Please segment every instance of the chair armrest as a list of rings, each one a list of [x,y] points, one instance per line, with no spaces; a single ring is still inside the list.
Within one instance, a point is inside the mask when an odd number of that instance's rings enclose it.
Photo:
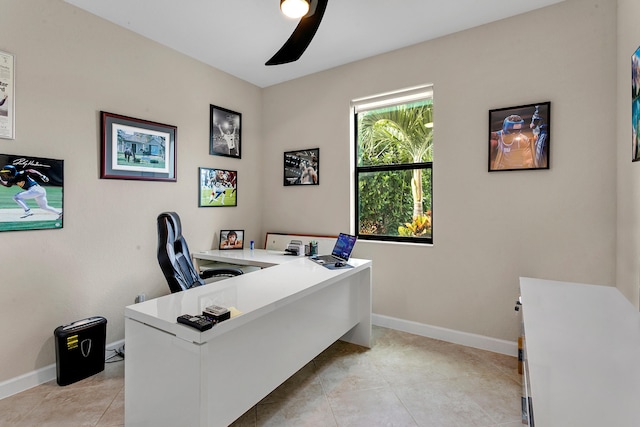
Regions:
[[[203,279],[207,279],[212,277],[221,276],[235,276],[243,274],[243,272],[241,269],[232,267],[221,267],[217,268],[213,268],[205,270],[200,273],[200,277]]]

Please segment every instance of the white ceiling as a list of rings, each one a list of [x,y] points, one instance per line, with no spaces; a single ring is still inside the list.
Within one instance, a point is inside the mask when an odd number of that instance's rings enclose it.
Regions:
[[[260,87],[265,87],[355,61],[554,4],[564,0],[329,0],[325,15],[313,41],[299,60],[293,63],[268,67],[263,64],[286,42],[298,22],[284,17],[279,10],[279,0],[64,0],[69,3],[155,41]]]

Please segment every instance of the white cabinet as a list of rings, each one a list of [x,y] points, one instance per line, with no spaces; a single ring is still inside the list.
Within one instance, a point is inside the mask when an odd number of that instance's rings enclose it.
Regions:
[[[592,427],[614,426],[619,427],[638,427],[640,423],[640,312],[614,287],[591,285],[520,277],[520,285],[526,344],[526,359],[533,411],[533,420],[538,427],[564,427],[569,426]]]

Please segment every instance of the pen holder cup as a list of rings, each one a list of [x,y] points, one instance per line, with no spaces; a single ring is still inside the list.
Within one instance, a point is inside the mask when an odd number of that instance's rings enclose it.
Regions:
[[[312,256],[318,255],[318,244],[316,243],[309,243],[309,255]]]

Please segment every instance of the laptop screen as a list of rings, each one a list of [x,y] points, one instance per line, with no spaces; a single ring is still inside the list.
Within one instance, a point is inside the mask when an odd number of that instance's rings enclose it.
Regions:
[[[345,261],[348,261],[357,239],[357,237],[348,234],[340,233],[337,240],[332,252],[332,255]]]

